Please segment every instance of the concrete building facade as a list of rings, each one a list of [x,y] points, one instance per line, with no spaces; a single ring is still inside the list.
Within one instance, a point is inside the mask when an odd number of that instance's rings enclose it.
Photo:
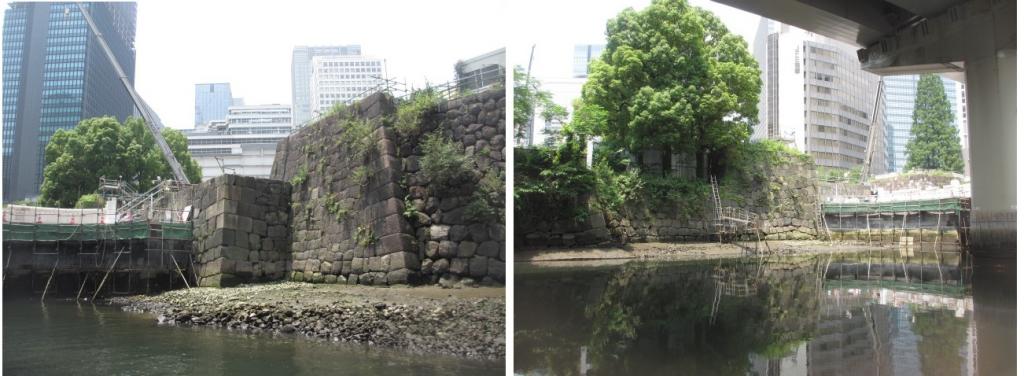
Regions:
[[[290,106],[276,104],[266,105],[230,106],[224,120],[211,122],[206,125],[185,132],[188,140],[188,149],[202,169],[202,181],[225,173],[265,178],[269,177],[278,142],[288,136],[292,130],[292,111]]]
[[[469,90],[478,90],[496,83],[504,77],[503,73],[506,66],[506,52],[505,48],[500,48],[465,60],[461,60],[455,64],[456,78],[460,91]]]
[[[335,104],[342,103],[346,104],[368,95],[369,91],[381,85],[386,76],[384,59],[352,55],[334,55],[332,56],[317,56],[312,58],[310,62],[311,73],[309,77],[309,100],[312,118],[327,113]]]
[[[361,55],[361,45],[341,45],[339,46],[298,46],[293,49],[292,64],[292,97],[293,121],[295,126],[300,126],[311,119],[313,109],[310,103],[310,76],[312,72],[311,59],[317,56],[334,56],[341,55],[356,56]]]
[[[14,2],[8,5],[4,15],[3,40],[3,201],[8,202],[37,196],[43,177],[45,147],[57,130],[74,128],[82,119],[101,116],[112,116],[122,121],[137,112],[131,99],[75,3]],[[132,2],[99,2],[84,4],[131,83],[134,84],[135,56],[136,4]]]
[[[762,67],[763,90],[760,103],[759,123],[755,128],[751,138],[781,140],[812,156],[818,166],[846,170],[861,169],[865,161],[870,137],[872,143],[871,174],[884,173],[887,169],[885,148],[884,101],[877,101],[881,77],[860,70],[855,47],[790,26],[763,19],[755,40],[765,44],[752,46],[756,59]],[[874,134],[871,124],[875,116]],[[875,115],[876,100],[879,106]]]

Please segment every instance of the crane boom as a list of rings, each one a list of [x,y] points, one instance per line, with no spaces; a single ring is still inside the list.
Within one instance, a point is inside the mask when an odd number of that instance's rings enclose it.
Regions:
[[[89,13],[81,2],[76,2],[77,7],[85,19],[89,27],[97,39],[106,56],[114,68],[123,85],[128,92],[132,100],[142,116],[147,128],[153,136],[164,158],[168,163],[177,181],[184,183],[189,183],[189,179],[185,174],[180,164],[176,158],[160,132],[163,126],[153,110],[145,102],[135,90],[124,71],[106,41],[103,35],[94,22]]]
[[[882,79],[880,78],[878,83],[872,118],[869,127],[869,136],[867,142],[866,153],[860,176],[860,182],[863,183],[867,180],[867,176],[870,174],[870,170],[874,149],[874,140],[877,126],[876,125],[880,104],[882,99],[883,85]]]

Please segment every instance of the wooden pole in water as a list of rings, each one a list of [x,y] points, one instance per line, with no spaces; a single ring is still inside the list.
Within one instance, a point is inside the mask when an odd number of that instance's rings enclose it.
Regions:
[[[187,279],[182,272],[182,271],[174,256],[172,254],[171,258],[175,265],[176,269],[178,272],[181,278],[185,284],[188,289],[192,289],[187,280]]]
[[[121,254],[123,254],[124,246],[122,246],[121,251],[119,251],[112,264],[108,270],[104,275],[100,283],[94,292],[93,297],[92,295],[92,300],[95,300],[97,295],[104,285],[107,278],[114,268]]]
[[[88,280],[90,274],[87,271],[85,279],[84,278],[76,296],[76,301],[78,301],[84,289],[85,285]]]
[[[54,275],[59,262],[59,253],[58,255],[58,259],[56,260],[50,275],[48,279],[45,287],[40,300],[44,300],[51,282]]]

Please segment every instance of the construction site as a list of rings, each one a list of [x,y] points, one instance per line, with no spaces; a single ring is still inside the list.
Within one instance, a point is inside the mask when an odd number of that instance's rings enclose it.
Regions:
[[[7,292],[28,292],[44,297],[48,294],[87,299],[118,294],[141,293],[194,286],[197,279],[193,265],[192,224],[189,215],[194,186],[168,180],[161,182],[147,192],[134,192],[124,181],[103,179],[100,192],[106,203],[103,209],[68,209],[10,205],[3,211],[3,233],[4,287]]]

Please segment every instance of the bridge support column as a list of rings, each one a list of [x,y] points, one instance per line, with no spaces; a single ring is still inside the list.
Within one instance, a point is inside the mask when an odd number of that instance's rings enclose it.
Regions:
[[[972,195],[972,211],[970,221],[970,240],[971,248],[983,254],[998,256],[1015,256],[1016,244],[1016,48],[1000,50],[986,56],[970,59],[965,62],[966,87],[970,130],[968,138],[969,147]]]

